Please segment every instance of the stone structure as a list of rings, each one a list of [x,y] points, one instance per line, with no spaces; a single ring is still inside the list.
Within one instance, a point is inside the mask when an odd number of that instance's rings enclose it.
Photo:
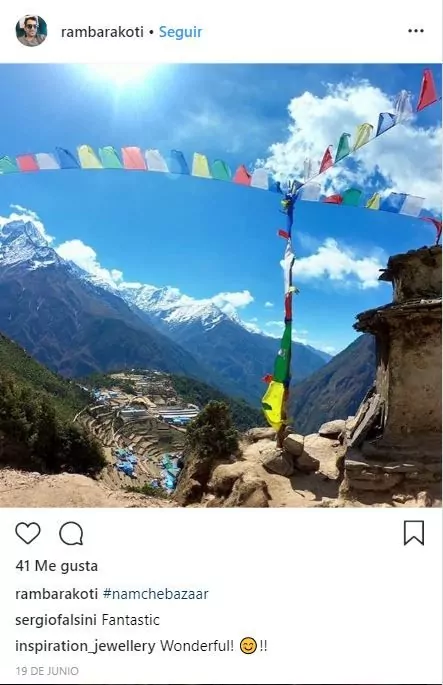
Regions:
[[[412,251],[391,257],[379,280],[393,283],[393,301],[389,304],[357,315],[356,330],[373,334],[376,338],[377,356],[376,383],[366,397],[354,418],[347,422],[345,472],[342,490],[344,494],[368,492],[405,493],[413,494],[424,490],[441,491],[442,427],[442,311],[442,250],[441,245]]]

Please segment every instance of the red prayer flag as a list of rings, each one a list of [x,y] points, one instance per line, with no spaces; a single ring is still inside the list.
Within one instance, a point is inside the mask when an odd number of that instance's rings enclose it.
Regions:
[[[438,101],[438,97],[434,80],[432,72],[430,69],[424,69],[423,76],[419,98],[416,111],[421,111],[426,107]]]
[[[289,235],[287,231],[280,229],[278,232],[278,236],[283,238],[285,239],[289,239]]]
[[[146,163],[141,150],[137,147],[123,147],[122,150],[122,158],[124,167],[129,170],[146,170]]]
[[[442,221],[431,217],[425,217],[421,220],[426,221],[433,223],[436,229],[437,233],[436,240],[436,244],[440,244],[439,243],[442,233]]]
[[[263,382],[268,383],[268,384],[272,382],[273,378],[274,377],[270,374],[266,374],[262,379]]]
[[[39,167],[36,160],[33,155],[29,154],[30,155],[22,155],[17,157],[17,163],[20,171],[25,172],[39,171]]]
[[[325,152],[321,163],[319,172],[320,174],[322,173],[332,166],[333,166],[333,161],[331,151],[332,146],[328,146],[328,147]]]
[[[249,186],[251,181],[251,176],[244,165],[241,165],[237,170],[233,178],[233,182],[236,183]]]
[[[285,319],[288,320],[292,320],[292,293],[287,293],[285,296]]]
[[[326,197],[324,200],[325,203],[341,204],[343,202],[343,198],[341,195],[337,194]]]

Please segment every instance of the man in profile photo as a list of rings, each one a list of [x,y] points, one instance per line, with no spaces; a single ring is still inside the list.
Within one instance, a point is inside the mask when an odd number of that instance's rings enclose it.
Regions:
[[[32,47],[40,45],[46,38],[45,32],[41,31],[40,20],[39,16],[26,16],[23,20],[19,22],[19,27],[23,30],[19,33],[25,32],[20,36],[17,30],[17,37],[20,43],[26,46]]]

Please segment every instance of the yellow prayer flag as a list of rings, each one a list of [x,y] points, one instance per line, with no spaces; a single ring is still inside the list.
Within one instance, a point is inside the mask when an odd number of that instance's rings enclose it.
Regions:
[[[365,207],[368,209],[377,210],[379,211],[381,198],[379,193],[374,193],[373,195],[368,201]]]
[[[262,399],[262,406],[266,419],[270,425],[272,427],[277,431],[280,429],[283,423],[282,415],[283,401],[285,389],[283,383],[274,381],[271,381],[265,394]]]
[[[357,127],[357,128],[353,150],[356,150],[367,143],[373,130],[373,126],[369,123],[365,123]]]
[[[103,166],[97,157],[94,151],[90,146],[86,145],[82,145],[77,148],[78,155],[81,167],[87,169],[99,169],[103,168]]]
[[[212,178],[209,167],[208,161],[206,156],[199,153],[194,153],[193,159],[192,170],[192,175],[195,176],[207,178]]]

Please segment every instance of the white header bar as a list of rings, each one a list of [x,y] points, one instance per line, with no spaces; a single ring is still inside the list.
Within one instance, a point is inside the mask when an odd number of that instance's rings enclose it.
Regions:
[[[350,0],[295,2],[276,4],[248,0],[211,2],[193,0],[152,3],[141,0],[126,0],[122,3],[111,3],[102,1],[68,3],[51,0],[39,0],[31,4],[15,0],[2,3],[2,20],[0,24],[0,62],[79,63],[110,63],[219,62],[252,63],[437,63],[443,62],[443,2],[438,0],[390,2],[375,0],[363,5]],[[15,28],[18,19],[32,11],[47,23],[47,39],[36,51],[18,43]]]

